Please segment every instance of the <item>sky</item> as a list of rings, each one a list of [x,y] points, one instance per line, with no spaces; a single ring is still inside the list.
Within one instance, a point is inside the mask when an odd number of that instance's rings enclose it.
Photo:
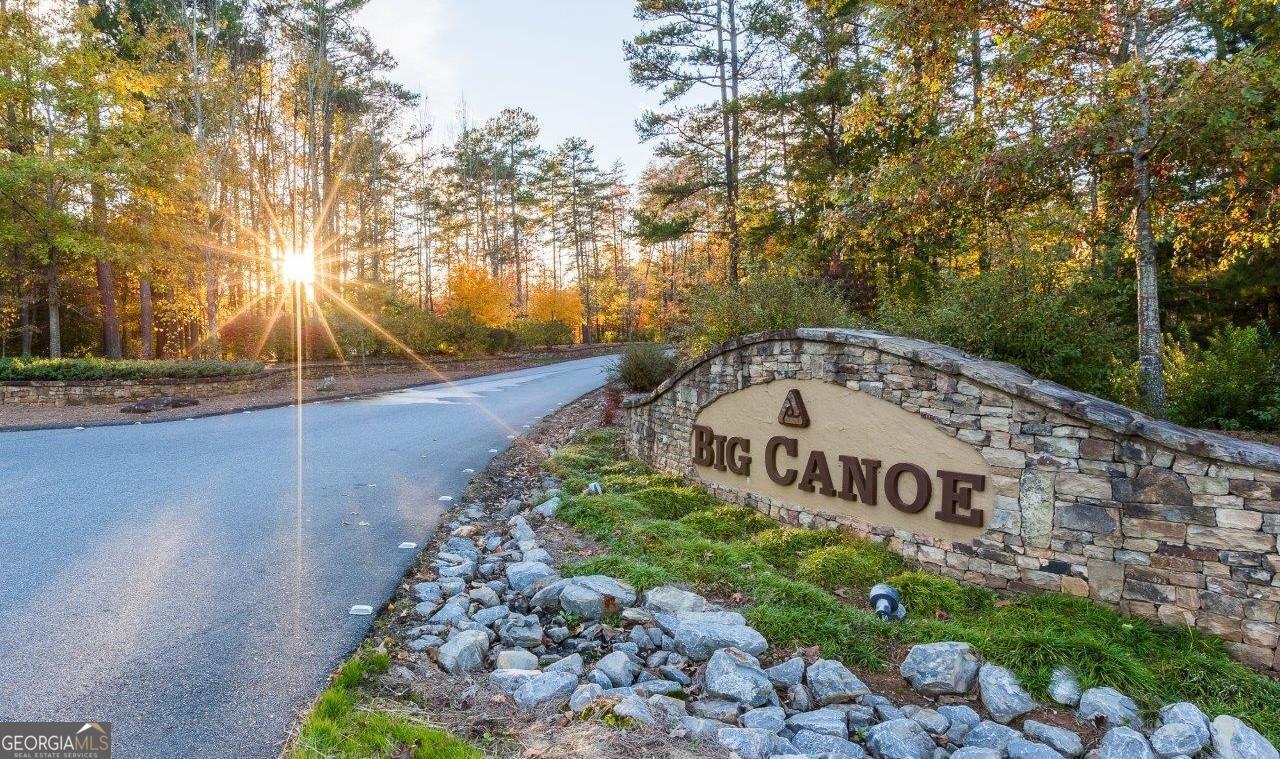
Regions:
[[[457,133],[459,105],[464,99],[473,123],[482,121],[506,107],[520,107],[536,115],[542,127],[539,143],[548,148],[570,136],[581,136],[596,146],[597,161],[604,168],[621,158],[631,179],[637,178],[649,160],[651,149],[637,139],[633,121],[647,108],[656,107],[659,96],[630,84],[621,43],[639,30],[631,0],[372,0],[361,12],[360,23],[369,29],[376,43],[392,52],[399,64],[392,77],[415,92],[425,94],[439,140],[447,140]]]

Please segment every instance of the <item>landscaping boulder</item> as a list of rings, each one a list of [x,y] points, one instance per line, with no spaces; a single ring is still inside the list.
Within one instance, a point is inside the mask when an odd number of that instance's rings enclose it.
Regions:
[[[975,710],[966,705],[945,705],[937,707],[937,711],[949,720],[950,724],[946,734],[948,739],[951,743],[960,744],[965,734],[981,722],[981,718]]]
[[[540,673],[519,687],[514,694],[514,699],[518,708],[522,710],[531,710],[543,705],[567,699],[577,688],[577,678],[569,673],[563,672]]]
[[[489,647],[489,638],[485,633],[477,630],[457,630],[451,634],[449,640],[438,649],[438,662],[445,671],[454,674],[474,671],[480,668]]]
[[[634,660],[632,656],[623,651],[614,651],[599,660],[596,665],[596,671],[604,674],[615,687],[624,687],[632,685],[641,668]]]
[[[728,647],[737,648],[756,657],[768,649],[768,642],[760,633],[744,624],[728,624],[704,620],[700,618],[687,618],[681,617],[672,634],[676,651],[694,661],[708,660],[716,650]]]
[[[988,662],[981,667],[978,678],[981,700],[995,721],[1006,724],[1015,718],[1035,709],[1037,705],[1030,695],[1023,689],[1015,676],[1008,670],[1000,666]]]
[[[868,730],[866,743],[872,754],[879,759],[931,759],[937,745],[919,724],[910,719],[902,718],[879,723]]]
[[[489,674],[489,681],[501,690],[509,694],[513,694],[523,685],[540,674],[537,670],[517,669],[497,669]]]
[[[555,671],[562,671],[579,676],[583,675],[585,668],[583,658],[580,654],[574,653],[549,664],[544,667],[544,671],[550,672]]]
[[[790,742],[767,730],[747,728],[721,727],[716,734],[716,740],[720,745],[733,752],[741,759],[766,759],[777,754],[795,753],[795,748]]]
[[[699,595],[673,586],[659,586],[645,592],[643,607],[647,610],[658,613],[677,615],[687,612],[700,612],[706,610],[706,599]]]
[[[957,694],[970,692],[979,671],[979,662],[968,643],[958,642],[942,642],[913,646],[900,666],[900,672],[911,684],[913,689],[926,695]]]
[[[785,662],[766,669],[766,673],[774,686],[780,689],[786,689],[801,682],[805,669],[804,658],[794,657]]]
[[[1113,688],[1107,687],[1094,687],[1082,693],[1077,710],[1077,720],[1083,723],[1090,722],[1100,723],[1107,727],[1127,726],[1141,729],[1142,721],[1137,704],[1133,699]]]
[[[963,741],[963,746],[974,746],[1003,752],[1011,741],[1021,737],[1021,733],[1014,729],[989,720],[984,720],[964,734]]]
[[[496,670],[537,670],[539,666],[539,658],[525,649],[517,648],[504,650],[498,652],[495,663]]]
[[[555,576],[555,571],[545,563],[536,561],[522,561],[508,564],[506,568],[506,577],[512,589],[517,592],[522,593],[540,579]]]
[[[862,759],[867,755],[862,747],[846,739],[809,730],[803,730],[796,733],[793,743],[797,749],[807,756],[823,756],[832,759]]]
[[[781,707],[773,706],[768,706],[749,710],[740,716],[739,721],[743,727],[763,729],[776,733],[780,732],[787,722],[785,712]]]
[[[842,710],[832,707],[827,707],[812,711],[794,715],[786,720],[786,726],[797,732],[806,730],[821,734],[844,738],[848,738],[848,727],[846,714]]]
[[[707,695],[757,707],[768,703],[774,695],[772,684],[754,656],[739,649],[729,647],[715,651],[705,669],[705,691]]]
[[[650,725],[657,721],[645,700],[634,694],[623,698],[620,702],[613,707],[612,713],[621,718],[633,720],[643,725]]]
[[[543,637],[543,630],[538,616],[531,614],[523,616],[517,615],[508,617],[499,624],[498,630],[499,636],[503,644],[511,647],[530,648],[540,645]]]
[[[1024,721],[1022,728],[1024,733],[1030,738],[1048,745],[1061,754],[1068,757],[1076,757],[1084,753],[1083,741],[1074,731],[1029,719]]]
[[[604,689],[598,685],[593,683],[587,683],[577,687],[573,692],[570,699],[569,704],[570,709],[576,713],[580,713],[603,695]]]
[[[679,727],[685,732],[687,737],[693,740],[704,741],[716,741],[719,730],[725,727],[724,723],[720,721],[693,716],[684,716],[679,721]]]
[[[1065,667],[1057,667],[1052,672],[1047,690],[1051,699],[1060,704],[1076,708],[1082,694],[1082,689],[1077,677],[1071,670]]]
[[[1178,702],[1161,708],[1159,721],[1162,726],[1174,723],[1181,723],[1191,726],[1200,738],[1202,745],[1208,745],[1211,739],[1210,728],[1210,722],[1208,716],[1194,704],[1187,702]]]
[[[1104,733],[1100,748],[1100,759],[1158,759],[1143,735],[1137,731],[1127,726],[1116,726]]]
[[[872,691],[840,662],[833,660],[818,660],[807,668],[805,676],[808,687],[819,706],[826,706],[831,704],[852,702],[862,696],[869,695]]]
[[[1006,748],[1006,753],[1009,759],[1063,759],[1062,754],[1045,744],[1018,737],[1009,742]]]
[[[1276,748],[1262,735],[1235,717],[1228,715],[1220,715],[1212,721],[1210,728],[1214,759],[1275,759],[1279,756]]]
[[[1195,726],[1179,722],[1171,722],[1160,727],[1151,735],[1150,742],[1152,748],[1160,757],[1192,756],[1198,753],[1207,745],[1208,741],[1202,740],[1200,735]]]

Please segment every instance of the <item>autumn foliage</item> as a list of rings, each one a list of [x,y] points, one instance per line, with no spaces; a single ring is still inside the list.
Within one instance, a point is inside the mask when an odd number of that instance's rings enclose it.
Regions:
[[[484,267],[467,264],[460,264],[453,267],[449,275],[449,288],[448,311],[457,314],[465,313],[478,324],[488,327],[503,327],[512,321],[514,295],[513,288],[500,279],[493,277]]]

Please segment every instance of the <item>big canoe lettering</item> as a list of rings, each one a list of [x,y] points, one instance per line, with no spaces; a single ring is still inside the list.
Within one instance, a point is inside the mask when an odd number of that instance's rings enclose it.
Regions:
[[[800,438],[779,434],[768,439],[763,446],[764,469],[771,481],[782,487],[795,487],[802,491],[874,507],[878,505],[881,493],[892,507],[904,513],[915,514],[924,510],[931,501],[935,485],[940,491],[939,507],[933,516],[940,521],[979,528],[984,525],[984,510],[972,506],[973,494],[986,488],[986,475],[938,469],[932,474],[918,464],[907,462],[893,463],[886,468],[881,460],[849,455],[837,455],[838,477],[833,477],[829,453],[819,449],[802,451]],[[692,464],[750,478],[752,471],[752,440],[747,437],[720,434],[707,425],[695,424],[692,429]],[[791,390],[779,416],[779,423],[795,427],[809,427],[808,415],[797,390]]]

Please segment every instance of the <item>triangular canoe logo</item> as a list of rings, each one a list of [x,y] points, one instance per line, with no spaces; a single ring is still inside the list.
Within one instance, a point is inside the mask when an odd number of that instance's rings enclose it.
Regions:
[[[783,425],[803,428],[807,428],[810,424],[809,416],[804,402],[798,389],[791,389],[787,395],[778,417],[778,422]]]

